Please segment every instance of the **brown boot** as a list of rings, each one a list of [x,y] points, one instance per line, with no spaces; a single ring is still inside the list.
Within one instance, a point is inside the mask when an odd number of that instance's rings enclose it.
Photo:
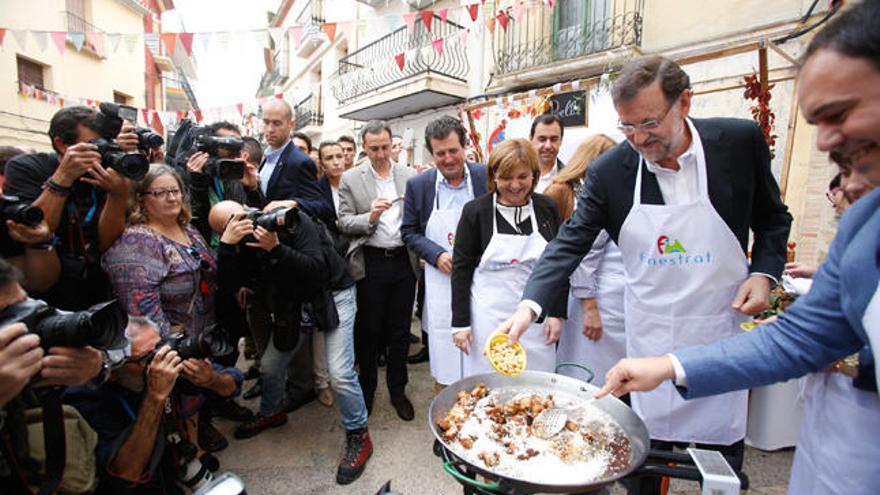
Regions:
[[[338,466],[336,480],[338,484],[345,485],[352,483],[361,475],[365,468],[368,460],[371,456],[373,451],[372,443],[367,428],[350,431],[346,433],[346,444],[343,456]]]

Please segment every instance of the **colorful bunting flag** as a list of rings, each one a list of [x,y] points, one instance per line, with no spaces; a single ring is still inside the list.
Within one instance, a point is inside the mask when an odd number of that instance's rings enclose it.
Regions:
[[[505,12],[507,11],[501,11],[497,16],[498,22],[506,32],[509,20],[509,15]]]
[[[293,26],[288,28],[288,33],[292,38],[294,42],[294,47],[299,47],[303,34],[303,26]]]
[[[48,33],[45,31],[31,31],[33,37],[40,51],[43,52],[46,50],[48,39]]]
[[[0,47],[2,47],[4,38],[6,33],[6,29],[2,28],[0,28]]]
[[[194,36],[193,33],[180,33],[179,36],[180,42],[185,51],[188,57],[192,55],[192,48]]]
[[[429,32],[431,31],[431,25],[433,17],[433,11],[429,10],[425,10],[423,11],[419,11],[419,15],[420,15],[426,27]]]
[[[85,41],[85,33],[79,32],[71,32],[67,34],[67,38],[74,46],[78,52],[81,50],[83,45]]]
[[[521,1],[517,1],[514,5],[512,11],[513,17],[517,23],[518,22],[520,21],[522,17],[524,9],[523,8],[523,4]]]
[[[490,32],[494,34],[496,17],[489,17],[485,22],[485,24],[487,28]]]
[[[27,50],[27,31],[23,30],[11,30],[11,32],[21,50]]]
[[[437,11],[443,23],[447,23],[448,13],[448,8],[444,8]]]
[[[165,47],[169,57],[173,56],[177,40],[177,33],[160,33],[160,37],[162,42]]]
[[[405,64],[405,55],[404,53],[400,53],[396,55],[395,56],[395,60],[400,70],[403,71]]]
[[[403,14],[402,15],[407,27],[408,32],[412,33],[414,30],[416,19],[418,12],[412,12]]]
[[[335,36],[337,24],[335,23],[324,23],[322,26],[324,32],[327,36],[329,40],[330,44],[333,44],[335,40]]]
[[[468,12],[473,22],[476,22],[479,10],[480,4],[478,4],[474,3],[466,6]]]
[[[91,47],[97,55],[103,56],[104,50],[104,34],[100,32],[86,32],[86,38],[89,43]]]
[[[105,37],[107,44],[108,50],[108,54],[115,54],[118,49],[122,36],[118,33],[111,34],[107,34]]]
[[[438,56],[442,56],[444,45],[444,40],[443,38],[439,38],[433,41],[432,40],[432,45],[435,50],[436,51]]]

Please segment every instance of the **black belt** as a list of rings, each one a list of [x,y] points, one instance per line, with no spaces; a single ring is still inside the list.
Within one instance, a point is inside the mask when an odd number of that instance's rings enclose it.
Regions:
[[[383,248],[365,245],[364,248],[364,253],[376,256],[394,257],[407,254],[406,246],[401,246],[390,248]]]

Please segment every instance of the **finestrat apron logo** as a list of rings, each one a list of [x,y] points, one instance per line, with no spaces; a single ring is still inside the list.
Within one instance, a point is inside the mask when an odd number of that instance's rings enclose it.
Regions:
[[[640,251],[639,255],[642,263],[651,266],[678,266],[701,265],[709,264],[713,262],[711,251],[705,251],[704,253],[692,254],[687,251],[679,239],[673,239],[666,235],[660,235],[657,240],[656,247],[659,256],[650,255],[648,251]]]
[[[509,262],[499,261],[491,261],[487,264],[486,268],[493,271],[502,270],[511,268],[531,270],[535,265],[537,260],[531,260],[521,261],[513,257]]]
[[[450,247],[454,247],[455,237],[455,235],[451,232],[450,231],[447,235],[447,241]]]

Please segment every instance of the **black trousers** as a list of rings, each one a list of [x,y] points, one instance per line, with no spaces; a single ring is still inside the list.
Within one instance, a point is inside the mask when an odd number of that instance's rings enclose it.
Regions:
[[[407,361],[410,328],[414,301],[416,280],[405,248],[399,248],[392,253],[385,250],[364,246],[365,278],[358,282],[357,290],[358,320],[355,349],[360,368],[359,379],[365,398],[373,397],[377,386],[377,372],[376,355],[378,346],[387,342],[387,364],[386,383],[391,395],[403,394],[408,380]]]
[[[701,444],[695,444],[695,447],[699,449],[719,451],[726,459],[732,468],[738,473],[741,471],[744,459],[745,444],[744,439],[729,445]],[[626,488],[629,495],[659,495],[661,486],[661,477],[657,476],[647,476],[622,482]],[[674,447],[684,448],[689,445],[685,442],[671,442],[655,440],[651,440],[650,445],[652,449],[672,451]]]

